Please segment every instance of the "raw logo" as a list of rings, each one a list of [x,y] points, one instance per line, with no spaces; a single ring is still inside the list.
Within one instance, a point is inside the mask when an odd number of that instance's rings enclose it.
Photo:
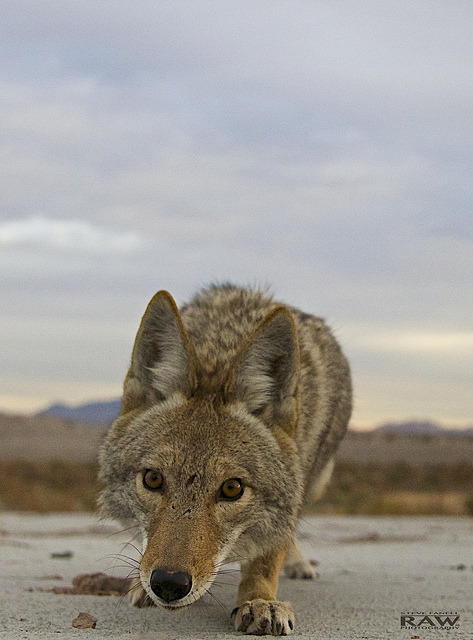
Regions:
[[[458,629],[460,616],[457,612],[450,612],[434,611],[428,612],[410,611],[408,612],[401,612],[400,623],[401,621],[401,629],[443,629],[445,630]]]

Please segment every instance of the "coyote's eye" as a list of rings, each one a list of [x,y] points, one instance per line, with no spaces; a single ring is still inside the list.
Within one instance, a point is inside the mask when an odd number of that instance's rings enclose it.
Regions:
[[[232,478],[225,481],[222,485],[220,489],[220,497],[226,500],[235,500],[239,499],[243,495],[244,489],[243,483],[240,479],[236,478]]]
[[[157,471],[150,469],[144,470],[143,479],[143,484],[145,488],[152,491],[156,491],[162,488],[164,479],[161,473]]]

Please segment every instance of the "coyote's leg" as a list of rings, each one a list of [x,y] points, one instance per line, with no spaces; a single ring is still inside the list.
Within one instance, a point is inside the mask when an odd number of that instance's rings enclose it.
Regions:
[[[267,635],[286,635],[292,633],[295,618],[292,606],[289,602],[277,602],[277,593],[279,576],[286,552],[286,547],[283,547],[242,565],[242,579],[239,587],[237,605],[235,612],[235,628],[248,634]]]
[[[314,565],[303,557],[294,538],[287,551],[284,562],[284,572],[287,577],[293,579],[312,579],[319,576],[318,575],[314,568]]]

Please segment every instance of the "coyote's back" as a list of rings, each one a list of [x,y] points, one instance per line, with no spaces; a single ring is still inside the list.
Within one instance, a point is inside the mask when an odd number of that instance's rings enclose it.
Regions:
[[[274,301],[266,292],[226,285],[205,288],[179,311],[168,292],[159,292],[149,304],[138,331],[124,387],[122,413],[109,432],[101,452],[101,478],[105,485],[100,501],[103,513],[124,520],[134,519],[142,530],[144,551],[132,602],[142,605],[147,599],[171,609],[192,603],[210,587],[219,565],[228,557],[245,558],[235,614],[235,628],[249,633],[290,634],[295,623],[291,604],[276,601],[279,572],[283,564],[289,577],[314,577],[313,568],[301,557],[294,540],[294,532],[301,506],[308,497],[320,494],[331,475],[335,451],[347,428],[351,410],[351,385],[348,365],[334,337],[321,319]]]

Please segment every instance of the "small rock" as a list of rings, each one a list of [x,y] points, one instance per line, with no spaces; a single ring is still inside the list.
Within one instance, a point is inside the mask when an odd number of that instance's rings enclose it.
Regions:
[[[130,579],[111,576],[101,573],[93,574],[81,574],[73,578],[71,587],[54,586],[50,591],[56,594],[86,595],[84,594],[102,596],[111,595],[118,596],[127,594],[129,592],[131,585]]]
[[[72,626],[79,629],[93,628],[94,630],[96,627],[97,619],[89,614],[82,611],[72,622]]]
[[[126,594],[130,587],[130,580],[123,578],[111,576],[100,572],[93,574],[81,574],[73,578],[72,583],[75,592],[81,594],[104,595],[117,595]]]
[[[72,558],[74,554],[73,553],[72,551],[66,551],[62,552],[52,552],[50,555],[51,558],[58,559],[68,559]]]

